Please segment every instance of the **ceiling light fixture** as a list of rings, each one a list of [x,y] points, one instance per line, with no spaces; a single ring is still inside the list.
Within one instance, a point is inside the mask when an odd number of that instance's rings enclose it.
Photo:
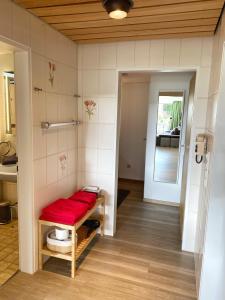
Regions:
[[[133,0],[103,0],[102,2],[104,7],[108,13],[111,18],[117,19],[121,19],[125,18],[130,10],[133,6]]]

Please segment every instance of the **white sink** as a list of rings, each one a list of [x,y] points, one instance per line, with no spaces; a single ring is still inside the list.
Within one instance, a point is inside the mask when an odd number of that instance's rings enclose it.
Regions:
[[[0,180],[4,181],[17,182],[17,166],[16,164],[8,165],[4,165],[0,164]]]

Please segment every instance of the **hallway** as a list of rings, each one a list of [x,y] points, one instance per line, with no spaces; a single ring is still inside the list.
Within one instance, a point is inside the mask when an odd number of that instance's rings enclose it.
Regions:
[[[20,272],[0,289],[0,300],[18,300],[22,299],[37,300],[56,300],[67,299],[86,300],[90,299],[107,300],[135,300],[139,299],[146,300],[192,300],[196,299],[193,255],[186,253],[181,253],[180,248],[179,217],[179,208],[173,207],[143,203],[142,198],[143,186],[138,181],[137,183],[122,181],[120,187],[131,191],[127,198],[119,207],[118,214],[117,233],[114,238],[107,237],[98,239],[80,266],[75,280],[52,273],[41,271],[32,276]],[[66,265],[61,265],[59,260],[57,267],[61,272],[66,271]]]

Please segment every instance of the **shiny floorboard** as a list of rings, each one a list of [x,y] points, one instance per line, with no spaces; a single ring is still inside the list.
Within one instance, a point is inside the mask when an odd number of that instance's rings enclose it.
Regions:
[[[152,204],[142,202],[143,185],[139,182],[121,181],[119,186],[132,191],[120,207],[118,211],[117,234],[113,237],[98,238],[79,267],[78,274],[75,280],[69,278],[65,276],[44,271],[40,271],[33,275],[29,275],[22,273],[17,274],[3,286],[0,289],[0,300],[20,300],[24,299],[35,300],[61,300],[65,299],[88,300],[141,300],[196,300],[196,296],[193,254],[180,252],[179,212],[177,207]],[[66,274],[68,267],[68,263],[51,261],[48,268]]]

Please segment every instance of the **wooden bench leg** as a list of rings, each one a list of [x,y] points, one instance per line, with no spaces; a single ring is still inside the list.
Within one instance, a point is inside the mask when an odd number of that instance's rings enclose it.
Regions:
[[[105,220],[105,200],[101,205],[101,211],[102,223],[100,231],[101,236],[104,236],[104,232]]]
[[[75,278],[76,272],[76,254],[77,242],[76,231],[74,228],[72,231],[72,254],[71,269],[71,277],[74,278]]]
[[[41,251],[41,250],[43,247],[43,243],[42,228],[42,224],[39,223],[38,237],[39,247],[39,260],[38,262],[39,266],[39,270],[42,270],[43,268],[43,257]]]

